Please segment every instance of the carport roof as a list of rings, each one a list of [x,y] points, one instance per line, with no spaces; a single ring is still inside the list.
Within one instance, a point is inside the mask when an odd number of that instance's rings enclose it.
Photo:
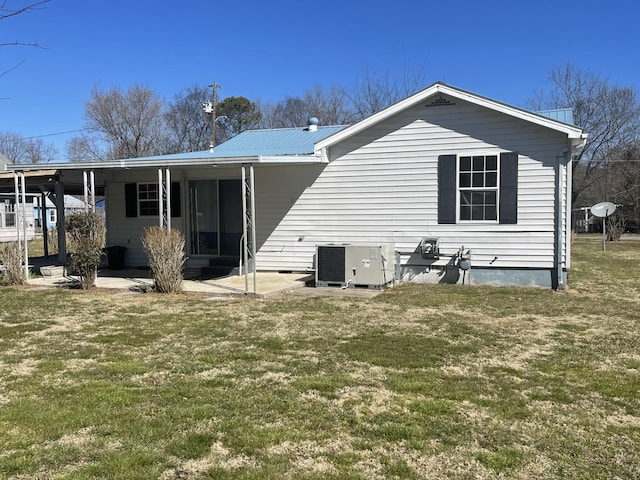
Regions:
[[[160,167],[197,165],[255,163],[317,163],[323,161],[314,151],[316,143],[342,130],[346,126],[326,126],[315,129],[305,128],[291,128],[256,130],[248,130],[215,147],[214,151],[204,151],[123,159],[101,162],[47,164],[47,168],[59,170],[68,170],[124,168]],[[42,165],[9,164],[5,168],[10,171],[27,171],[41,169]]]

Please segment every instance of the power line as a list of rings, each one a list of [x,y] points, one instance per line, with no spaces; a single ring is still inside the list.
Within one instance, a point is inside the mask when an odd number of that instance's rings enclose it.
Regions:
[[[21,137],[21,139],[27,140],[31,139],[35,139],[56,136],[61,135],[65,135],[67,134],[80,132],[84,131],[91,130],[90,128],[84,128],[80,129],[72,130],[51,133],[45,134],[26,137]]]

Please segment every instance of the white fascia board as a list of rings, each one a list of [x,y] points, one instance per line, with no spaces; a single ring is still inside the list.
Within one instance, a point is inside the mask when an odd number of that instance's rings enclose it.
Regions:
[[[294,164],[323,163],[322,157],[318,155],[286,155],[282,156],[260,156],[205,158],[200,158],[139,160],[133,159],[98,162],[64,163],[46,164],[47,170],[97,170],[143,168],[161,168],[197,166],[227,166],[247,164]],[[6,166],[6,172],[42,170],[45,165],[41,164],[10,164]]]
[[[289,165],[294,164],[322,163],[325,163],[320,155],[286,155],[284,156],[259,156],[257,163],[264,164],[285,164]]]
[[[145,168],[161,168],[193,166],[230,165],[249,163],[257,163],[260,157],[254,156],[249,157],[205,158],[200,159],[196,158],[163,160],[139,160],[133,159],[98,162],[58,163],[52,163],[46,164],[47,169],[58,170],[91,170]],[[18,171],[41,170],[44,165],[40,164],[32,164],[28,165],[18,164],[10,164],[6,166],[8,171]]]
[[[435,83],[429,87],[375,114],[322,140],[315,144],[315,153],[323,155],[323,150],[372,126],[383,121],[392,116],[421,102],[438,93],[443,94],[517,118],[564,133],[570,138],[583,139],[585,134],[582,129],[524,110],[441,83]]]

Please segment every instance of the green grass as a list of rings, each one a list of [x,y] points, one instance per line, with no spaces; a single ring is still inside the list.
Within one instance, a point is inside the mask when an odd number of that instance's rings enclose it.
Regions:
[[[599,238],[586,236],[576,239],[568,293],[532,288],[430,285],[407,285],[389,290],[373,299],[284,297],[208,303],[193,295],[166,296],[105,291],[42,290],[23,288],[0,288],[0,479],[260,479],[271,478],[328,479],[441,479],[640,478],[640,275],[634,266],[640,259],[640,240],[611,243],[603,253]]]

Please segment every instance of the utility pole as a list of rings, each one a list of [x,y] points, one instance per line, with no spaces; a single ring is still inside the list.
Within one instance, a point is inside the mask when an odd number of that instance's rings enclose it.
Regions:
[[[216,139],[216,116],[217,94],[217,89],[222,88],[215,80],[213,84],[209,85],[213,90],[211,106],[212,131],[211,138],[210,151],[214,150]]]

